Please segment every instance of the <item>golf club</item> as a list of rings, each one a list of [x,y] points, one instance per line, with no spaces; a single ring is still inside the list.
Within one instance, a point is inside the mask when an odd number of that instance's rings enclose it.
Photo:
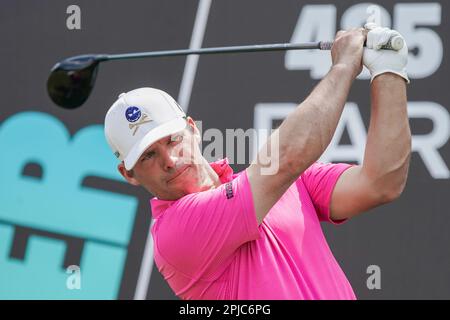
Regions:
[[[88,98],[94,86],[99,63],[105,61],[141,58],[191,55],[192,54],[210,54],[273,51],[300,50],[309,49],[330,50],[334,42],[326,41],[318,41],[320,42],[270,44],[206,48],[196,49],[169,50],[134,53],[116,54],[93,54],[81,55],[68,58],[56,64],[51,70],[47,83],[47,91],[52,101],[57,105],[63,108],[70,109],[74,109],[80,107]],[[381,49],[399,50],[404,46],[403,41],[401,37],[394,37]]]

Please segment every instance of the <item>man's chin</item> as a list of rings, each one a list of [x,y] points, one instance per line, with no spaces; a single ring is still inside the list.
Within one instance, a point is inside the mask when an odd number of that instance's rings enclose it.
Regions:
[[[173,197],[180,198],[192,193],[193,193],[200,191],[195,189],[198,189],[193,186],[196,186],[195,182],[192,182],[185,180],[182,181],[178,181],[176,185],[171,186],[171,192],[170,192]]]

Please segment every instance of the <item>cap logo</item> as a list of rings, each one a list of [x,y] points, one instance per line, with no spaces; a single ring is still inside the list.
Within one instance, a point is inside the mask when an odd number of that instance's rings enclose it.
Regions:
[[[135,106],[131,106],[126,109],[125,116],[128,122],[136,122],[141,116],[141,112],[139,108]]]
[[[140,125],[144,124],[152,121],[153,120],[149,118],[147,114],[143,113],[140,121],[135,123],[130,123],[129,125],[129,129],[133,129],[134,127],[134,130],[132,134],[134,136],[136,133]]]

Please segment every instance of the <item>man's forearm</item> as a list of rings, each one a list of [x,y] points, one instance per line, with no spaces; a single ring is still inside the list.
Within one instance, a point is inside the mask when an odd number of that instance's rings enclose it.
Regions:
[[[411,135],[407,113],[406,82],[400,77],[391,73],[387,73],[376,77],[373,81],[371,87],[371,116],[363,164],[363,171],[374,181],[376,189],[385,191],[387,196],[398,196],[403,189],[407,178],[411,148]]]
[[[280,169],[287,167],[294,176],[301,173],[320,157],[332,139],[348,95],[354,76],[351,70],[344,66],[340,65],[335,65],[318,85],[314,89],[311,93],[283,122],[279,128],[280,162]]]

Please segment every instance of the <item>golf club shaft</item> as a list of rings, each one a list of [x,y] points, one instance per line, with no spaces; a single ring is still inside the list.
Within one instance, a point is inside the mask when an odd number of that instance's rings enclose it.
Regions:
[[[178,56],[196,54],[210,54],[251,52],[274,51],[299,50],[300,49],[315,49],[328,50],[331,48],[332,42],[320,41],[322,42],[291,43],[268,44],[258,45],[233,46],[225,47],[216,47],[196,49],[167,50],[161,51],[155,51],[135,53],[115,54],[110,54],[102,55],[101,60],[105,61],[108,60],[117,60],[152,57],[173,56]]]
[[[308,49],[331,50],[333,43],[332,41],[320,41],[316,42],[294,43],[263,44],[259,45],[232,46],[224,47],[217,47],[194,49],[169,50],[118,54],[111,54],[99,55],[98,59],[101,61],[130,59],[152,57],[156,57],[179,56],[195,54],[210,54],[233,53],[252,52],[275,51],[297,50]],[[393,50],[400,50],[404,45],[402,37],[395,37],[390,39],[388,43],[382,47],[382,49]]]

